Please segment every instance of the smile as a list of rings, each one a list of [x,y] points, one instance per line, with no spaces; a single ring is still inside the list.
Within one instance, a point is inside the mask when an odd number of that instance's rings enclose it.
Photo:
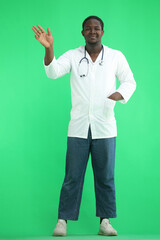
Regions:
[[[92,39],[96,39],[96,36],[91,36],[88,38]]]

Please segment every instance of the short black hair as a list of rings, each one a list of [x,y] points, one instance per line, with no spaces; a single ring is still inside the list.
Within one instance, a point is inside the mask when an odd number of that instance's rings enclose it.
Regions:
[[[104,24],[102,20],[103,19],[98,18],[100,17],[94,16],[90,16],[88,17],[83,21],[82,26],[82,27],[84,31],[84,27],[87,21],[91,19],[95,19],[99,21],[101,25],[102,31],[104,27]]]

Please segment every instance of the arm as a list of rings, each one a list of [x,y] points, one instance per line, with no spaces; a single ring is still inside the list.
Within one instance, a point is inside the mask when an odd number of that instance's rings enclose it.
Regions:
[[[48,35],[45,31],[40,25],[36,25],[38,26],[38,28],[35,26],[32,27],[32,29],[36,34],[35,33],[35,37],[45,48],[45,54],[44,63],[46,66],[49,65],[52,61],[54,57],[53,44],[53,37],[49,28],[47,29]]]
[[[119,51],[118,53],[117,64],[116,75],[120,83],[120,85],[116,92],[114,93],[110,96],[108,97],[116,101],[118,101],[124,104],[128,102],[128,101],[132,95],[136,88],[136,83],[134,79],[133,74],[126,59],[124,55]]]
[[[70,50],[62,55],[57,59],[52,55],[53,53],[52,49],[48,49],[45,51],[48,51],[45,56],[45,59],[43,61],[44,66],[47,77],[52,79],[56,79],[63,76],[71,71],[71,57],[72,51]],[[48,65],[45,64],[45,63],[47,57]]]
[[[47,67],[52,61],[54,57],[54,53],[53,46],[52,44],[49,48],[45,48],[45,55],[44,62]]]
[[[67,73],[70,72],[71,68],[70,57],[70,53],[69,51],[61,56],[58,60],[55,59],[53,47],[53,37],[49,28],[47,29],[48,35],[45,31],[40,25],[38,25],[37,24],[38,28],[35,26],[32,27],[32,30],[36,33],[35,37],[45,48],[45,56],[43,60],[43,62],[45,69],[47,77],[50,78],[55,79],[62,76]]]

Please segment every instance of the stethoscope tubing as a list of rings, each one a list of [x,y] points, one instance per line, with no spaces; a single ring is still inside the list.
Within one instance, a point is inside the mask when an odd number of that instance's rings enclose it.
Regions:
[[[87,52],[86,47],[85,45],[84,56],[79,62],[78,69],[79,71],[80,65],[84,59],[85,60],[87,61],[87,72],[86,76],[85,74],[80,74],[82,75],[79,74],[80,77],[86,77],[88,75],[89,67],[89,61],[87,57],[86,56],[86,50]],[[101,67],[103,64],[104,50],[103,44],[102,46],[102,51],[101,62],[99,64]]]

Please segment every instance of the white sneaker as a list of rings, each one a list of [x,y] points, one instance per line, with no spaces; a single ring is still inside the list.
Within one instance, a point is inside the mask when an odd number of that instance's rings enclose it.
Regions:
[[[54,236],[66,236],[67,234],[67,225],[66,221],[62,219],[58,219],[58,221],[54,230],[53,235]]]
[[[99,235],[112,236],[117,236],[117,232],[112,226],[109,221],[109,219],[103,219],[100,225],[99,234],[98,232]]]

